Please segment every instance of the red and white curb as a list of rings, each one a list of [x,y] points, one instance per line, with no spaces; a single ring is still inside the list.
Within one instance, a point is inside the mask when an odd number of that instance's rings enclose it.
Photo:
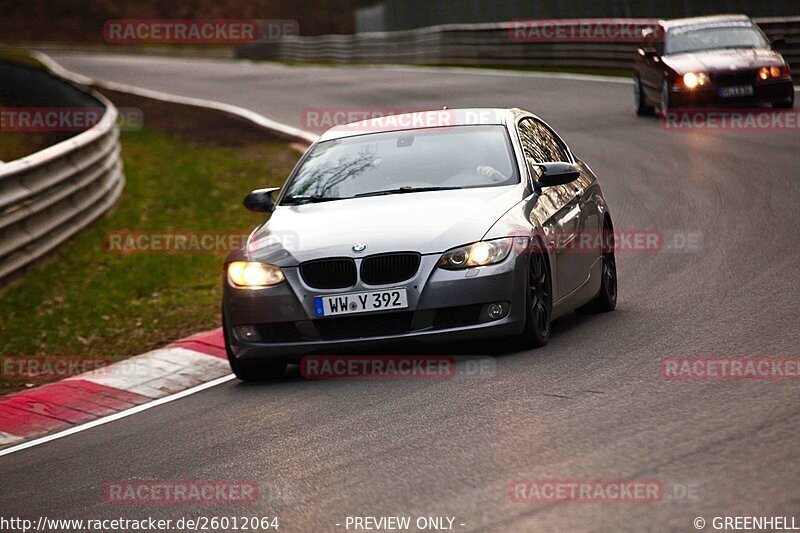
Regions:
[[[233,379],[227,359],[221,328],[191,336],[173,343],[166,347],[124,360],[99,370],[0,398],[0,456],[27,448],[125,417],[168,402],[173,401]],[[45,54],[34,51],[33,56],[53,73],[74,82],[124,92],[168,102],[212,109],[245,119],[257,126],[289,138],[304,149],[319,137],[313,133],[280,123],[247,109],[216,101],[180,96],[91,78],[69,71]]]
[[[101,369],[0,398],[0,449],[122,412],[230,375],[221,328],[191,336],[159,349],[118,362]]]

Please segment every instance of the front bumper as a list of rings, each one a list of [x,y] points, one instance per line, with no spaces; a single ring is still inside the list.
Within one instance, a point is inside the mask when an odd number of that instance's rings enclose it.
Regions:
[[[750,83],[753,87],[753,94],[749,96],[723,97],[719,94],[721,87],[713,84],[692,89],[687,89],[679,85],[672,86],[671,105],[675,108],[687,108],[711,106],[720,107],[734,107],[768,105],[770,104],[790,101],[793,97],[794,87],[791,78],[783,78],[775,80],[759,81]]]
[[[508,258],[496,265],[461,271],[446,271],[435,267],[440,255],[423,256],[418,272],[412,279],[390,286],[367,286],[359,280],[355,286],[345,289],[321,291],[308,287],[301,278],[297,268],[284,268],[285,282],[273,287],[257,290],[236,289],[224,281],[223,310],[225,332],[230,356],[245,360],[270,359],[298,362],[303,355],[336,352],[350,348],[390,346],[405,341],[434,342],[510,336],[520,333],[524,326],[527,256],[513,249]],[[406,288],[409,308],[398,311],[388,311],[319,318],[315,317],[314,298],[320,296],[394,288]],[[488,303],[503,302],[508,304],[508,313],[503,318],[482,322],[481,310]],[[253,325],[262,337],[258,342],[246,341],[237,337],[233,328],[244,325]]]

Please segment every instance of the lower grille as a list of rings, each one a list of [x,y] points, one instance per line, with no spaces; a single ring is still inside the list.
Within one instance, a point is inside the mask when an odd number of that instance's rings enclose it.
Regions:
[[[723,86],[741,85],[750,84],[756,80],[757,72],[753,70],[745,70],[742,71],[718,73],[713,76],[713,80],[716,85]]]
[[[349,258],[340,258],[336,259],[324,259],[305,262],[300,265],[300,273],[305,283],[311,287],[318,289],[333,289],[351,287],[356,283],[356,269],[354,261]]]
[[[277,323],[267,323],[257,324],[256,327],[261,338],[261,342],[269,343],[295,341],[304,339],[304,335],[298,329],[294,322],[281,322]]]
[[[379,285],[396,283],[404,281],[414,276],[419,268],[420,262],[420,254],[416,253],[390,253],[374,255],[364,258],[361,264],[361,278],[364,283],[372,285]]]
[[[437,309],[433,325],[434,329],[440,329],[463,326],[471,325],[479,323],[480,319],[480,312],[484,304],[478,304],[474,305],[468,305]]]
[[[315,320],[313,323],[323,340],[343,339],[403,334],[410,331],[413,312],[396,312],[366,316],[339,317]]]

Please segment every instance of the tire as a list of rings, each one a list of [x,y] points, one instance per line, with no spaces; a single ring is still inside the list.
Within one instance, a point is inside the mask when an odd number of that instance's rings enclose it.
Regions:
[[[276,380],[282,377],[287,367],[287,363],[283,361],[243,361],[235,357],[231,350],[230,346],[227,322],[223,312],[223,332],[226,352],[231,369],[235,376],[240,380],[245,382],[267,380]]]
[[[665,79],[662,84],[661,94],[659,108],[659,113],[661,117],[666,117],[668,111],[673,107],[672,104],[671,94],[669,88],[669,83]]]
[[[603,229],[604,236],[601,254],[602,267],[601,274],[601,286],[598,295],[590,302],[576,309],[577,314],[589,314],[609,312],[615,309],[617,300],[618,284],[614,248],[614,237],[612,225],[608,219],[606,219]]]
[[[637,74],[634,78],[634,105],[637,116],[652,116],[654,112],[654,108],[648,104],[642,88],[641,81]]]
[[[527,347],[541,347],[548,343],[551,331],[552,313],[552,284],[547,257],[540,245],[537,243],[532,246],[528,267],[526,286],[526,314],[525,325],[521,337],[522,343]]]

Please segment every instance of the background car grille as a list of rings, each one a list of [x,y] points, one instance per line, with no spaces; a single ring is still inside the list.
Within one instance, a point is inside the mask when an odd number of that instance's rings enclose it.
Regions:
[[[420,265],[420,255],[416,253],[391,253],[371,256],[365,258],[361,264],[361,278],[363,282],[372,285],[378,285],[395,283],[407,280],[415,275]]]
[[[715,74],[713,78],[714,83],[721,86],[744,85],[754,83],[757,77],[757,72],[754,70],[743,70],[741,71],[719,73]]]
[[[348,258],[340,258],[338,259],[327,259],[310,261],[300,264],[300,273],[305,283],[311,287],[319,289],[332,289],[349,287],[354,285],[356,281],[356,269],[354,261]]]

